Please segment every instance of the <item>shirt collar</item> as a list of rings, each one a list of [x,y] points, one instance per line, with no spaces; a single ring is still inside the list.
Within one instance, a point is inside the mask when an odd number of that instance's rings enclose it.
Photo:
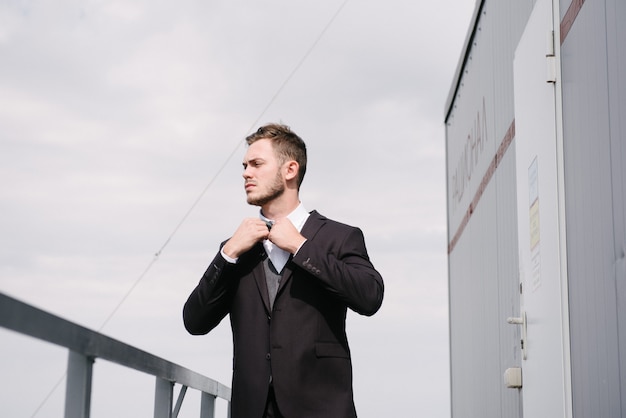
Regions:
[[[309,212],[305,208],[301,202],[296,209],[290,213],[287,217],[296,228],[300,232],[302,228],[309,216]],[[271,222],[274,220],[267,219],[260,210],[259,215],[262,220],[266,222]]]

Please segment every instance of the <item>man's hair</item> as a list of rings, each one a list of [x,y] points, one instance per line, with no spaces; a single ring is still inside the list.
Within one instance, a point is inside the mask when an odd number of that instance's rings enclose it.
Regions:
[[[303,140],[286,125],[271,123],[261,127],[254,133],[245,138],[248,145],[262,139],[268,139],[272,142],[274,150],[281,164],[289,160],[295,160],[299,166],[297,185],[299,189],[304,177],[306,171],[307,159],[306,145]]]

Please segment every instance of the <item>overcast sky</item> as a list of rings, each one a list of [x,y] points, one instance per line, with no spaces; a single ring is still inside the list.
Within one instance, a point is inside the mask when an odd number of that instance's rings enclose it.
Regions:
[[[361,418],[400,417],[449,417],[449,395],[444,106],[474,9],[474,0],[442,0],[192,1],[132,0],[108,1],[60,0],[56,2],[0,0],[0,291],[23,301],[194,370],[230,386],[232,358],[230,327],[227,319],[208,336],[190,336],[183,330],[181,307],[219,247],[245,217],[256,215],[257,209],[246,204],[242,178],[243,137],[264,122],[284,122],[307,142],[310,162],[300,195],[306,208],[362,228],[372,261],[385,279],[386,291],[382,309],[370,319],[349,313],[348,334],[353,356],[356,406]],[[51,391],[66,369],[67,350],[0,329],[0,404],[7,417],[61,417],[65,387]],[[95,362],[91,417],[152,416],[154,378],[99,361]],[[181,416],[197,416],[200,401],[190,390]],[[161,249],[157,262],[142,276]]]

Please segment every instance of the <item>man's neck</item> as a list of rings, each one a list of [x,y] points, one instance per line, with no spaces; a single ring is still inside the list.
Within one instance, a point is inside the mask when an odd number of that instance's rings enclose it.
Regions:
[[[284,201],[275,200],[261,207],[262,214],[267,218],[272,220],[284,218],[290,214],[299,206],[300,202],[296,195],[296,199],[291,199]]]

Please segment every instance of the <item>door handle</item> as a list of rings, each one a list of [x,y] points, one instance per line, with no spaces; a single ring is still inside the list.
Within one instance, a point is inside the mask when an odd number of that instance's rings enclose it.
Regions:
[[[522,328],[521,333],[522,335],[520,345],[521,343],[521,348],[522,352],[523,360],[527,360],[527,320],[526,313],[522,311],[522,315],[519,317],[511,317],[507,318],[507,323],[515,325],[521,325]]]

